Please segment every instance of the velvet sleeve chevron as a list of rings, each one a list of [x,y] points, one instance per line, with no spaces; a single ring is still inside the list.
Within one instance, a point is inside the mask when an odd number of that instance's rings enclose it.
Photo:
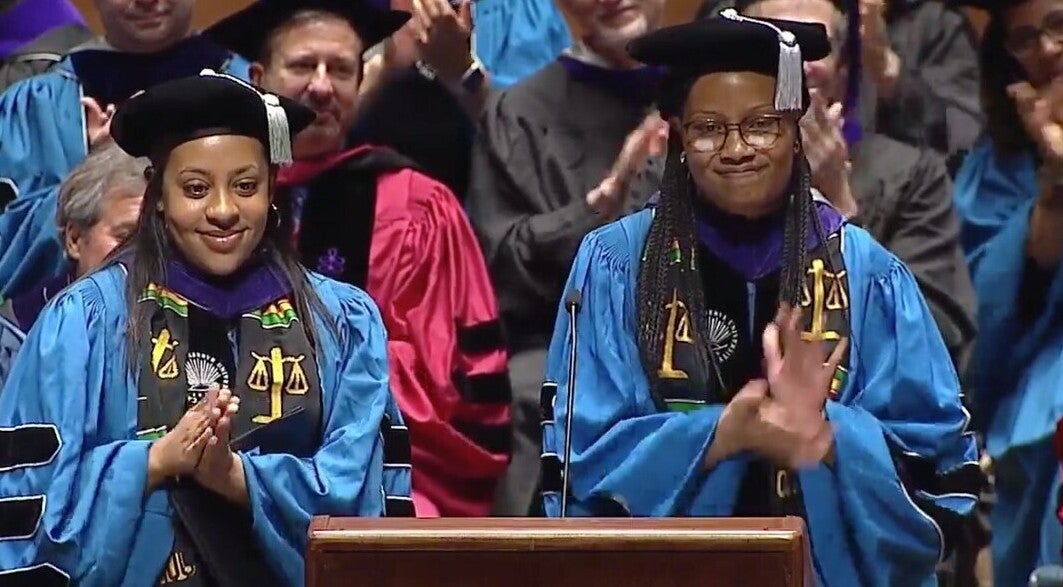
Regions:
[[[445,186],[413,171],[404,171],[398,178],[408,178],[409,200],[408,219],[394,243],[398,250],[388,253],[386,271],[370,266],[369,292],[379,303],[387,327],[391,385],[411,434],[415,501],[428,503],[443,516],[488,516],[496,485],[506,469],[510,452],[510,389],[505,350],[494,293],[478,243],[458,201]],[[378,218],[376,230],[392,232]]]
[[[384,515],[390,517],[414,517],[415,513],[410,491],[412,470],[411,465],[411,448],[408,428],[403,421],[397,405],[390,397],[381,425],[381,436],[383,440],[383,477]]]
[[[933,459],[913,452],[903,450],[891,444],[892,459],[902,485],[914,504],[931,518],[942,531],[942,556],[947,557],[952,552],[963,529],[962,524],[966,518],[965,507],[949,507],[948,500],[954,504],[978,498],[986,483],[986,479],[977,462],[967,461],[947,471],[938,471]]]

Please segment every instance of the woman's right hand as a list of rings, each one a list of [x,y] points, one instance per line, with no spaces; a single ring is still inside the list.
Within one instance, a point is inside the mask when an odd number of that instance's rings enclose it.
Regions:
[[[749,450],[780,467],[792,470],[816,466],[825,459],[830,452],[834,442],[833,429],[823,415],[815,416],[804,410],[790,406],[776,400],[769,400],[761,406],[754,423],[750,428]]]
[[[752,444],[751,431],[756,428],[756,421],[761,407],[768,399],[769,386],[767,380],[755,379],[747,383],[731,400],[724,408],[718,421],[713,441],[710,445],[704,460],[705,469],[712,469],[720,462],[746,449]]]
[[[148,461],[149,477],[149,491],[162,483],[165,479],[179,475],[187,475],[193,473],[213,433],[212,428],[214,421],[212,410],[216,401],[217,391],[212,391],[194,407],[183,415],[175,427],[151,445]]]

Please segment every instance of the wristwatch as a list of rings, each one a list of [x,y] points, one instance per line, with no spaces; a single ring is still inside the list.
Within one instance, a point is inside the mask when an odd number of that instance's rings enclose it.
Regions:
[[[433,67],[423,60],[418,60],[414,65],[421,76],[430,81],[433,81],[437,79],[437,72]]]
[[[482,63],[474,54],[472,57],[472,63],[467,71],[463,75],[461,79],[461,85],[468,93],[476,93],[481,89],[486,79],[486,73]]]

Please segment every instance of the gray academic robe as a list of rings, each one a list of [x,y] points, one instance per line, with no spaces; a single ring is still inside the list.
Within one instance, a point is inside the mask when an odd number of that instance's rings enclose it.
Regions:
[[[929,147],[943,154],[949,155],[971,148],[980,133],[984,122],[979,99],[980,85],[977,43],[971,26],[964,13],[939,1],[917,0],[893,0],[888,23],[890,42],[900,58],[903,68],[895,96],[890,101],[879,101],[874,128],[864,128],[867,132],[876,131],[911,145]]]
[[[572,77],[560,62],[554,62],[530,77],[490,97],[482,115],[477,141],[474,147],[466,211],[480,238],[498,297],[511,357],[509,366],[513,394],[512,417],[515,434],[511,466],[500,487],[495,514],[526,516],[537,493],[541,444],[539,393],[545,366],[545,355],[570,267],[582,237],[602,221],[586,208],[585,195],[606,177],[627,137],[648,114],[650,102],[633,100]],[[624,213],[641,209],[659,184],[664,161],[653,160],[633,182]]]
[[[953,206],[951,182],[941,156],[927,149],[918,149],[879,134],[869,134],[853,150],[852,186],[860,210],[853,221],[867,229],[874,238],[903,261],[912,271],[931,310],[958,371],[962,374],[975,334],[975,294],[959,240],[960,223]]]

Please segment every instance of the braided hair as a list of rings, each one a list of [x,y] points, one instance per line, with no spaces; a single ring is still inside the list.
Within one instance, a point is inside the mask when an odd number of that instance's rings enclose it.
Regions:
[[[691,331],[697,364],[700,371],[709,375],[722,392],[726,392],[717,358],[707,337],[709,329],[703,282],[697,251],[693,198],[699,197],[684,158],[682,141],[674,131],[670,137],[659,202],[652,221],[640,264],[636,292],[638,343],[643,366],[649,380],[651,391],[656,398],[661,384],[658,374],[665,338],[667,315],[663,308],[672,301],[673,292],[677,292],[684,303],[693,327]],[[809,165],[800,147],[800,139],[796,138],[798,151],[795,155],[787,199],[784,228],[779,301],[798,308],[803,293],[808,251],[807,243],[810,230],[823,242],[824,236],[811,192],[811,175]],[[668,252],[677,248],[683,255],[678,263]]]
[[[660,387],[657,371],[664,344],[666,318],[663,309],[670,302],[673,291],[681,292],[693,323],[692,333],[698,369],[707,374],[711,367],[719,377],[719,371],[715,367],[715,358],[705,340],[708,324],[700,272],[695,252],[696,246],[692,181],[681,155],[683,150],[681,140],[673,131],[669,137],[668,151],[662,178],[661,196],[651,224],[640,265],[636,288],[638,328],[638,342],[645,371],[650,379],[652,392]],[[668,259],[668,251],[674,248],[688,256],[675,263]]]

